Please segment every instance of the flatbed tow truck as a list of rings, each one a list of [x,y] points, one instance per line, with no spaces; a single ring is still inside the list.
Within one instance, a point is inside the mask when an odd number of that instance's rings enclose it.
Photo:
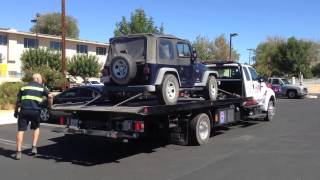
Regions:
[[[251,75],[250,66],[237,63],[217,63],[210,66],[218,71],[222,76],[219,80],[219,97],[214,101],[190,97],[182,94],[177,104],[173,105],[162,105],[155,99],[146,99],[142,92],[120,103],[114,104],[110,101],[97,101],[100,97],[83,104],[64,104],[56,105],[51,109],[54,111],[63,111],[70,114],[70,116],[61,118],[59,123],[67,125],[60,131],[70,134],[83,134],[104,137],[125,142],[142,138],[163,138],[168,140],[172,143],[183,145],[199,145],[206,144],[217,126],[221,126],[244,120],[253,119],[263,119],[268,121],[272,120],[275,113],[275,99],[274,92],[261,81]],[[228,75],[228,78],[222,75]]]

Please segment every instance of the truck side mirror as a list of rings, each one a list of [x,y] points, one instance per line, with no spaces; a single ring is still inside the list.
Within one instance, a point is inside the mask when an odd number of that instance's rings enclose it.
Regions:
[[[264,82],[264,79],[262,77],[258,77],[258,82],[260,83]]]

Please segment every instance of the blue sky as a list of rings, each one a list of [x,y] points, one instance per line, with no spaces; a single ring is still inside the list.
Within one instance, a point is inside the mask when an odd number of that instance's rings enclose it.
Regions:
[[[83,39],[105,42],[112,36],[116,22],[121,20],[122,15],[129,17],[131,12],[135,9],[140,8],[144,8],[147,14],[153,17],[156,24],[160,26],[163,22],[165,29],[165,33],[176,35],[176,36],[194,41],[199,34],[204,35],[212,39],[221,34],[225,34],[227,38],[229,33],[236,32],[240,35],[233,39],[233,46],[240,54],[240,61],[245,63],[248,59],[248,48],[254,48],[269,36],[294,37],[319,41],[320,39],[320,1],[316,0],[245,0],[175,0],[112,0],[66,0],[66,10],[68,15],[72,15],[77,19],[80,30],[80,38]],[[56,12],[60,12],[60,0],[6,0],[1,2],[0,21],[0,27],[7,28],[13,28],[22,31],[28,31],[32,24],[30,20],[34,17],[36,13]]]

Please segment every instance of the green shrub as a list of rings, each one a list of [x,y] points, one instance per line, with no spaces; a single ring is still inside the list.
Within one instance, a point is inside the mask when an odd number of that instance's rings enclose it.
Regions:
[[[23,85],[23,83],[19,82],[6,82],[0,85],[0,109],[6,110],[11,109],[12,109],[16,101],[17,95],[20,89]]]
[[[73,76],[79,76],[83,78],[84,80],[89,77],[97,77],[102,67],[99,63],[98,61],[98,57],[93,55],[80,54],[73,56],[68,62],[68,73]]]

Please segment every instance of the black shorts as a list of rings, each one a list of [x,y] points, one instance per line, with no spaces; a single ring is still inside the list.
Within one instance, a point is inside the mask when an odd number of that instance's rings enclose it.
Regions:
[[[30,121],[31,123],[30,129],[32,129],[34,130],[40,127],[40,110],[30,110],[22,109],[19,114],[18,123],[18,131],[26,131],[29,124]]]

